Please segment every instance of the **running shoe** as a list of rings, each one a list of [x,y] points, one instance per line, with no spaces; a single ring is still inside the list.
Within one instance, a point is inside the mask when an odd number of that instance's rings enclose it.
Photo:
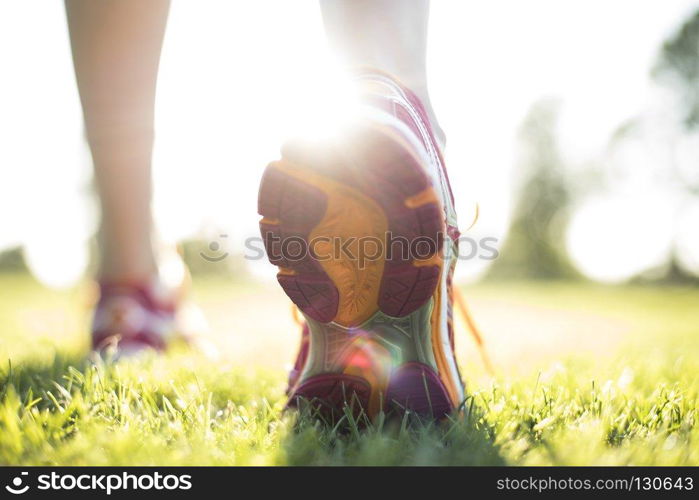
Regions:
[[[278,267],[278,282],[305,317],[305,339],[290,378],[289,406],[295,407],[307,402],[333,420],[348,411],[372,419],[381,412],[413,413],[426,418],[441,419],[458,408],[464,399],[464,389],[454,355],[452,316],[452,277],[457,255],[458,232],[454,204],[440,149],[422,104],[412,92],[387,74],[367,69],[354,76],[361,95],[358,115],[333,139],[291,141],[282,147],[281,158],[267,165],[259,190],[260,228],[270,262]]]
[[[205,330],[205,322],[201,313],[195,306],[182,300],[180,291],[170,289],[155,280],[145,283],[100,282],[100,296],[94,311],[92,325],[92,350],[107,359],[115,360],[148,352],[163,352],[175,343],[179,342],[200,348],[208,355],[213,354],[213,347],[198,336]]]

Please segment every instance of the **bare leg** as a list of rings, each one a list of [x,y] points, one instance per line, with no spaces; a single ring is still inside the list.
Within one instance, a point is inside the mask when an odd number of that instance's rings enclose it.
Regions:
[[[102,208],[100,278],[109,281],[137,281],[151,278],[156,271],[151,240],[152,225],[151,208],[151,165],[156,77],[170,0],[65,0],[77,81],[82,103],[88,139],[92,154],[96,180]]]
[[[343,64],[349,67],[368,66],[391,73],[418,95],[427,111],[438,136],[443,141],[443,134],[437,122],[429,97],[427,84],[426,65],[427,33],[429,9],[429,0],[321,0],[321,9],[327,38]]]

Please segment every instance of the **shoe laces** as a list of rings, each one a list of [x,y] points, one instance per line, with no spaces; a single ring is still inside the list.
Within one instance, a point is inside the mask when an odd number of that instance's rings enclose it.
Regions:
[[[457,287],[453,287],[453,294],[456,307],[459,311],[460,315],[467,327],[477,347],[484,366],[489,375],[494,376],[495,371],[487,349],[485,345],[484,338],[482,333],[476,324],[464,297],[463,292]]]
[[[305,326],[305,321],[301,318],[298,307],[293,303],[291,305],[291,313],[293,321],[303,330],[304,324]]]

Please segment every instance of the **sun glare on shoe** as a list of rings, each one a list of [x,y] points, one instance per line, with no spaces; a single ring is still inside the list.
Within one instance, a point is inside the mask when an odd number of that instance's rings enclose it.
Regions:
[[[338,71],[320,75],[313,85],[304,88],[297,104],[297,110],[286,132],[288,138],[314,142],[321,142],[341,136],[343,131],[359,116],[359,97],[355,89],[344,76]]]

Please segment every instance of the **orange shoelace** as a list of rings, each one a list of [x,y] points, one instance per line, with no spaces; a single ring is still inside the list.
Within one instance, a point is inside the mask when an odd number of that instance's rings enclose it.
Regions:
[[[487,350],[485,344],[483,336],[480,330],[477,326],[466,303],[463,293],[458,287],[453,287],[453,293],[456,307],[459,311],[460,315],[467,327],[479,351],[483,363],[489,375],[494,376],[495,372],[494,368]]]
[[[303,329],[304,325],[305,325],[305,321],[301,318],[298,307],[293,303],[291,303],[291,313],[293,321],[300,327]]]

